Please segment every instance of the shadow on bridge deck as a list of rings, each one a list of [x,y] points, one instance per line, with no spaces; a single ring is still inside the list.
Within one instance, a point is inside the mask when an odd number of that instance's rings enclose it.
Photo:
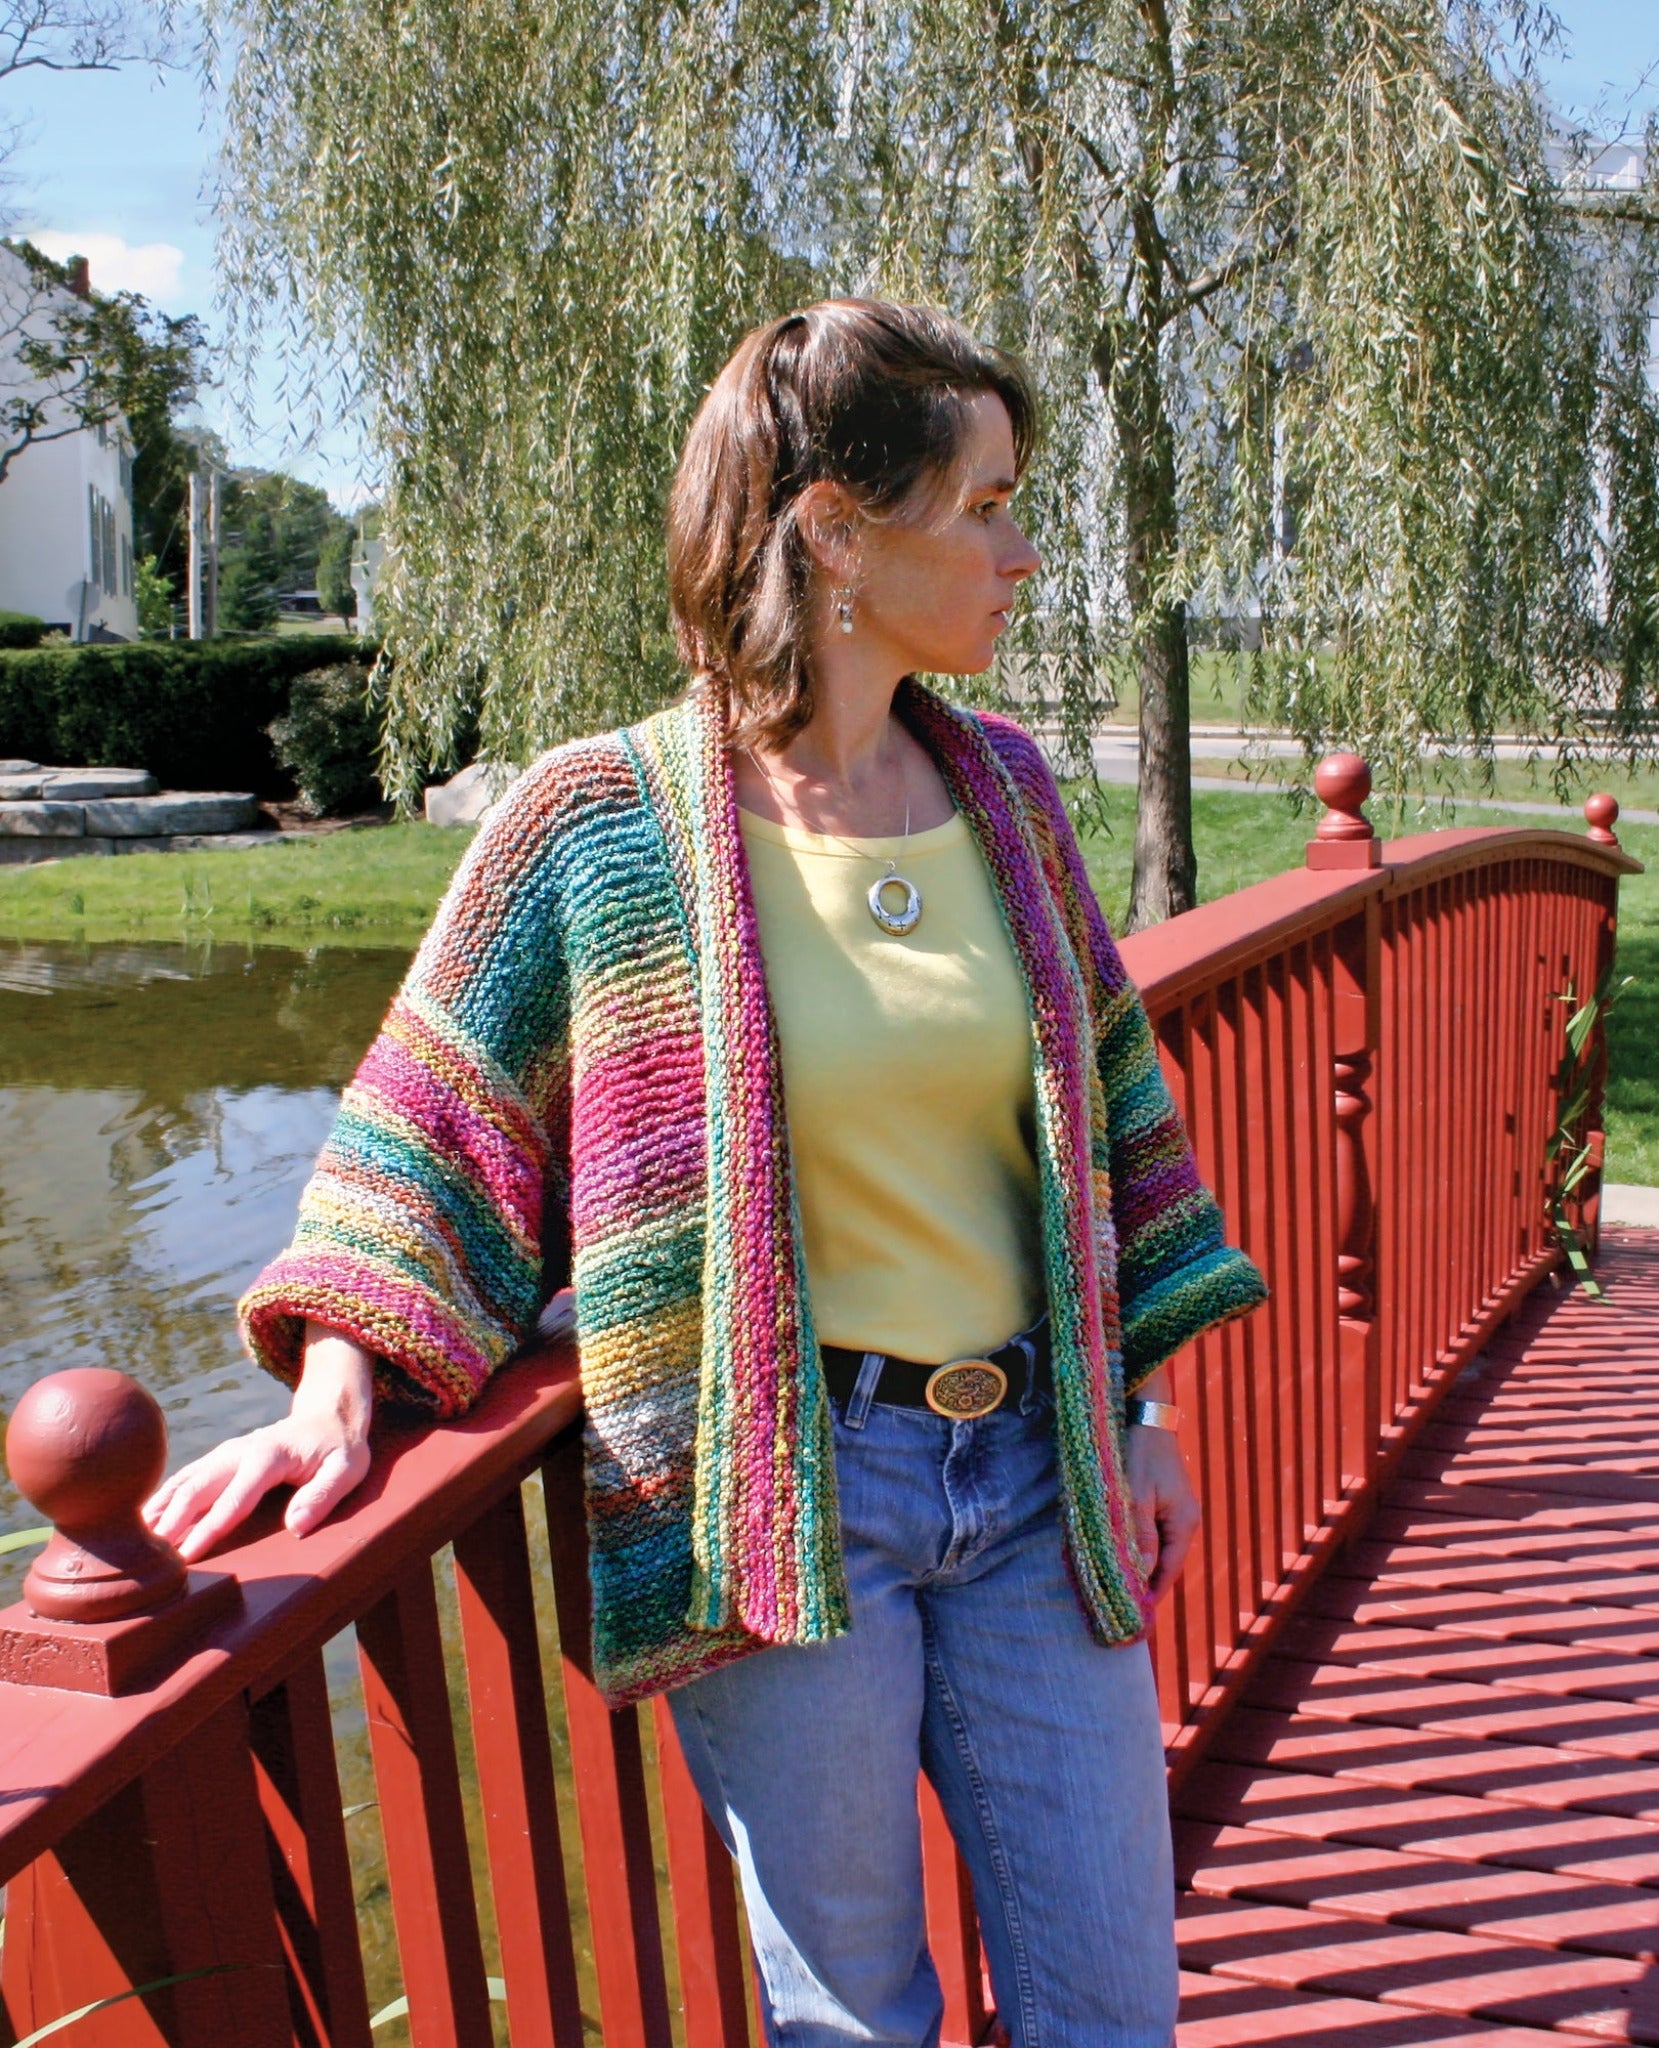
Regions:
[[[1543,1289],[1463,1376],[1414,1447],[1371,1523],[1324,1576],[1176,1802],[1184,1987],[1180,2048],[1237,2048],[1256,2041],[1354,2048],[1436,2043],[1535,2048],[1548,2039],[1659,2043],[1659,1232],[1607,1232],[1600,1271],[1607,1300]]]

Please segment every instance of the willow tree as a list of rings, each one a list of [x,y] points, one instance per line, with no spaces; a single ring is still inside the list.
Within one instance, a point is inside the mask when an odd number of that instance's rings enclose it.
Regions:
[[[1612,222],[1568,204],[1530,66],[1549,21],[1521,0],[811,0],[222,0],[236,49],[226,181],[229,267],[250,322],[273,321],[351,362],[388,478],[388,770],[401,792],[468,739],[500,758],[657,702],[677,685],[664,623],[659,517],[678,439],[710,375],[741,330],[813,292],[867,289],[932,297],[1029,356],[1045,391],[1048,427],[1027,500],[1048,564],[1011,644],[1003,686],[1045,699],[1073,756],[1126,682],[1138,692],[1143,756],[1131,920],[1145,923],[1193,902],[1188,678],[1193,644],[1240,645],[1246,707],[1284,717],[1312,750],[1342,739],[1409,787],[1427,747],[1515,730],[1574,749],[1606,718],[1635,747],[1655,702],[1659,577],[1650,527],[1659,433],[1640,359],[1653,227],[1645,199]]]

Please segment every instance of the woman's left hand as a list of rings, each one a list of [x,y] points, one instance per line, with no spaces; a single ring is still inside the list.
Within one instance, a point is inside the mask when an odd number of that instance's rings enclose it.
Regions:
[[[1137,1541],[1148,1576],[1148,1596],[1154,1605],[1164,1597],[1178,1576],[1202,1515],[1176,1434],[1163,1428],[1137,1424],[1126,1431],[1126,1459]]]

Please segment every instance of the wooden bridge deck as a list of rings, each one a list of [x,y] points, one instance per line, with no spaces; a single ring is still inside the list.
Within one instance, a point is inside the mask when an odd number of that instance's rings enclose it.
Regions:
[[[1659,1234],[1608,1232],[1600,1268],[1607,1301],[1542,1290],[1460,1380],[1412,1449],[1371,1524],[1323,1579],[1176,1801],[1184,1992],[1179,2048],[1238,2048],[1255,2041],[1355,2048],[1437,2043],[1536,2048],[1546,2040],[1659,2043]]]

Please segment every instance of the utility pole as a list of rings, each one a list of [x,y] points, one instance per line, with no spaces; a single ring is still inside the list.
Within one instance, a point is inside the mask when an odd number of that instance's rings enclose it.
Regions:
[[[188,479],[187,553],[187,576],[188,638],[194,641],[204,637],[203,596],[204,508],[201,472],[192,470]]]
[[[206,637],[215,637],[218,631],[218,595],[221,533],[221,475],[214,466],[209,472],[208,484],[207,539],[204,584],[204,624]]]
[[[220,538],[221,482],[219,471],[211,465],[204,471],[199,465],[188,478],[188,638],[195,640],[216,635]]]

